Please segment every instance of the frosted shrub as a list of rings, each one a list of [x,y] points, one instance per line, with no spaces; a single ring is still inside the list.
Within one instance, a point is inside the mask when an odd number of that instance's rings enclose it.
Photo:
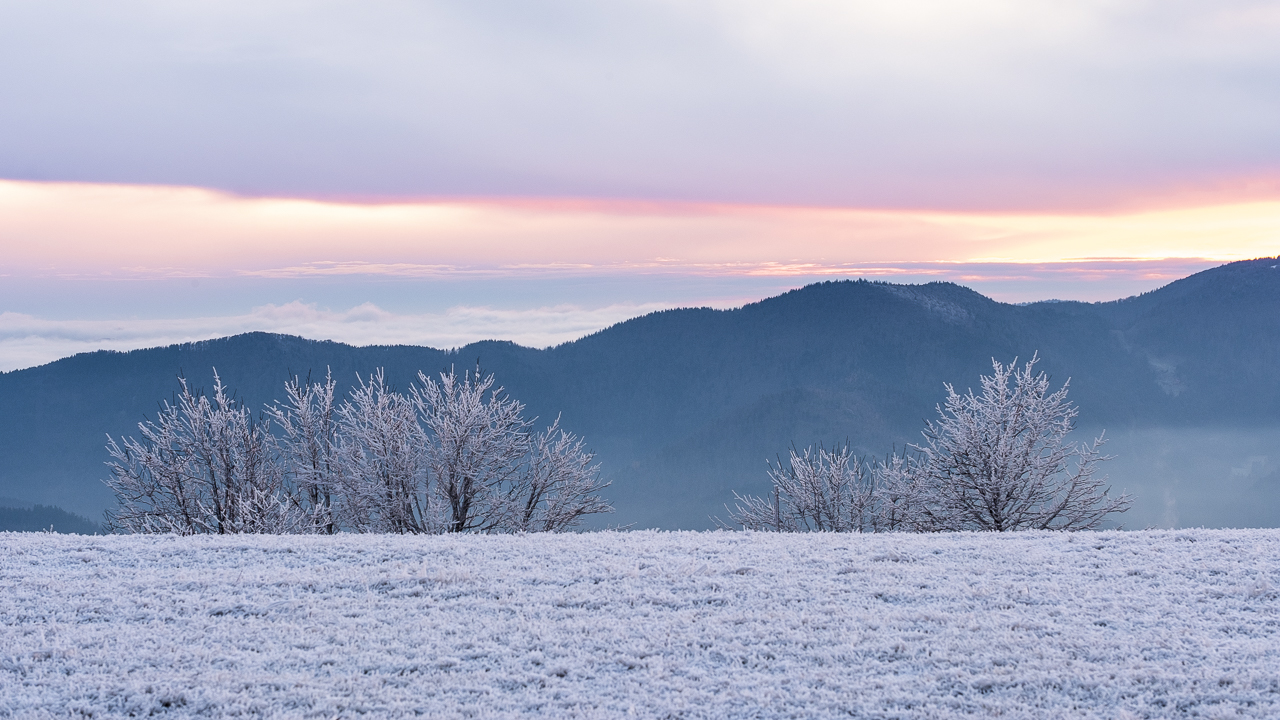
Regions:
[[[331,483],[339,490],[338,517],[350,529],[363,532],[434,533],[443,531],[443,515],[433,502],[427,470],[427,437],[419,423],[413,403],[403,395],[387,388],[382,370],[377,370],[368,380],[360,379],[350,396],[337,410],[339,474]]]
[[[412,388],[412,398],[427,432],[426,455],[431,475],[435,478],[437,494],[448,509],[448,531],[518,532],[559,531],[576,526],[584,515],[613,510],[598,494],[608,485],[599,479],[599,467],[582,439],[559,428],[559,418],[544,432],[530,433],[533,423],[523,418],[523,405],[506,396],[501,388],[493,388],[494,376],[481,377],[478,370],[474,375],[464,374],[460,379],[454,372],[440,373],[439,383],[419,372],[420,386]]]
[[[1099,462],[1109,459],[1101,454],[1102,435],[1087,444],[1070,443],[1066,437],[1074,430],[1078,409],[1066,399],[1069,381],[1052,393],[1046,373],[1034,373],[1035,356],[1020,370],[993,360],[993,376],[981,376],[981,393],[960,395],[948,383],[946,403],[938,407],[939,419],[926,424],[924,445],[915,447],[923,454],[922,468],[926,492],[919,501],[927,506],[941,529],[972,529],[1001,531],[1031,529],[1075,530],[1096,528],[1108,514],[1127,510],[1133,501],[1130,495],[1110,496],[1105,477],[1095,477]]]
[[[920,531],[936,529],[936,522],[922,498],[922,474],[918,460],[906,454],[892,455],[883,462],[872,463],[856,457],[846,445],[830,450],[810,447],[801,452],[791,450],[787,464],[772,463],[768,469],[774,490],[766,497],[734,495],[738,503],[729,512],[731,523],[715,522],[726,529],[734,524],[750,530],[786,532],[865,532]]]
[[[295,498],[311,530],[332,534],[337,530],[334,502],[340,492],[342,461],[340,456],[334,398],[336,384],[330,372],[323,383],[300,383],[296,377],[285,385],[287,406],[271,405],[266,410],[279,429],[277,448],[297,491]]]
[[[108,436],[110,478],[104,482],[117,494],[118,507],[108,515],[106,527],[127,532],[168,532],[186,535],[209,533],[280,533],[297,531],[302,521],[288,495],[282,468],[274,454],[267,421],[254,421],[248,410],[229,398],[216,372],[213,399],[191,391],[185,379],[180,378],[181,391],[174,404],[164,402],[156,421],[138,424],[143,440],[123,439],[120,444]]]
[[[846,445],[830,450],[810,447],[801,452],[792,449],[786,465],[780,461],[770,465],[768,473],[773,485],[773,491],[768,497],[740,496],[734,493],[739,505],[729,513],[732,521],[750,530],[855,532],[872,529],[873,488],[863,463]]]
[[[127,532],[227,533],[248,532],[379,532],[404,533],[561,531],[577,526],[585,515],[613,510],[598,494],[607,486],[582,439],[560,428],[558,418],[545,432],[533,433],[521,405],[494,387],[493,375],[441,373],[438,381],[421,373],[407,395],[392,390],[380,370],[359,381],[344,401],[336,402],[333,376],[317,383],[293,380],[285,385],[285,401],[266,408],[280,432],[273,437],[266,420],[254,422],[247,410],[228,398],[216,373],[213,401],[189,390],[185,380],[176,406],[165,404],[156,423],[141,423],[142,440],[109,441],[112,475],[106,482],[116,493],[120,507],[110,514],[110,527]]]
[[[981,393],[960,395],[947,383],[947,400],[937,408],[940,418],[926,423],[924,444],[913,446],[869,468],[852,456],[847,449],[791,451],[789,466],[771,465],[769,473],[774,488],[769,497],[736,496],[738,505],[729,511],[730,520],[747,529],[781,531],[830,531],[835,532],[980,530],[1003,531],[1032,529],[1073,530],[1097,528],[1108,514],[1126,511],[1133,501],[1129,495],[1110,496],[1105,477],[1096,477],[1099,462],[1109,459],[1101,454],[1102,436],[1087,445],[1068,442],[1079,410],[1066,399],[1069,382],[1052,393],[1045,373],[1034,373],[1035,357],[1020,370],[993,360],[993,375],[981,377]]]
[[[451,532],[474,530],[488,531],[504,529],[510,524],[513,508],[510,503],[529,445],[529,422],[522,417],[523,405],[504,395],[501,388],[493,389],[494,377],[467,373],[460,377],[451,371],[440,375],[440,383],[419,372],[420,387],[412,387],[412,401],[421,417],[429,439],[424,445],[425,458],[436,481],[437,493],[447,505],[447,529]]]
[[[598,494],[608,485],[599,478],[599,466],[594,463],[594,454],[586,450],[584,440],[560,428],[558,418],[548,429],[535,435],[532,439],[526,468],[510,495],[516,500],[507,524],[510,530],[526,532],[558,531],[578,525],[581,517],[588,514],[611,512],[613,508]]]

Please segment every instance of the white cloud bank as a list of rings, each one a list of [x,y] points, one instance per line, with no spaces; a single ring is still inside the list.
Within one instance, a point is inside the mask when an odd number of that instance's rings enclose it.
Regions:
[[[1276,77],[1280,72],[1280,10],[1269,0],[1197,2],[1014,0],[794,0],[784,3],[753,0],[597,0],[295,3],[44,0],[0,3],[0,177],[197,185],[255,194],[395,196],[535,195],[884,207],[977,209],[1110,207],[1125,200],[1186,192],[1229,197],[1275,195],[1279,160]]]
[[[46,319],[24,313],[0,312],[0,372],[39,365],[78,353],[100,350],[129,350],[202,340],[255,331],[276,332],[359,345],[409,344],[443,348],[455,348],[478,340],[501,339],[532,347],[545,347],[570,341],[633,317],[669,307],[659,303],[612,305],[592,308],[564,305],[514,310],[460,305],[441,313],[417,314],[395,314],[368,302],[341,312],[319,308],[315,304],[295,302],[261,306],[240,315],[169,319],[143,318],[103,320],[67,319]]]

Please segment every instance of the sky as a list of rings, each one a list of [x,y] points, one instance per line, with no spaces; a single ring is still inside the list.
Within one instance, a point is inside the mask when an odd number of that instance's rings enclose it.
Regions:
[[[899,282],[953,281],[1008,303],[1046,299],[1109,300],[1142,292],[1227,261],[1280,254],[1280,8],[1273,2],[912,0],[424,2],[0,2],[0,371],[27,367],[85,350],[137,348],[262,329],[362,344],[407,343],[449,347],[491,337],[539,347],[564,342],[638,314],[676,306],[733,307],[821,280],[864,277]]]

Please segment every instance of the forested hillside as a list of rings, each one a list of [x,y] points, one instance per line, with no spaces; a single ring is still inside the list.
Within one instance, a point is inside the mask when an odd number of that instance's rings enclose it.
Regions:
[[[344,385],[381,366],[392,383],[404,389],[417,372],[481,366],[546,422],[561,414],[563,426],[587,438],[614,484],[606,493],[619,511],[603,521],[661,527],[706,527],[734,492],[760,492],[767,484],[763,461],[793,444],[849,441],[862,452],[881,454],[918,439],[923,421],[943,397],[945,381],[967,388],[997,360],[1027,359],[1036,352],[1056,384],[1071,378],[1071,397],[1081,408],[1081,428],[1109,431],[1113,482],[1138,491],[1137,524],[1280,525],[1280,477],[1274,445],[1280,415],[1280,260],[1264,259],[1217,267],[1138,297],[1107,303],[1045,302],[1026,305],[1001,304],[949,282],[910,286],[861,281],[827,282],[731,310],[685,309],[648,314],[559,347],[539,351],[502,342],[479,342],[454,351],[402,346],[362,348],[259,333],[157,349],[83,354],[36,368],[1,374],[0,493],[97,517],[112,499],[102,483],[105,435],[136,434],[136,424],[176,391],[179,372],[198,386],[211,385],[211,367],[253,407],[280,398],[286,378],[331,372]]]

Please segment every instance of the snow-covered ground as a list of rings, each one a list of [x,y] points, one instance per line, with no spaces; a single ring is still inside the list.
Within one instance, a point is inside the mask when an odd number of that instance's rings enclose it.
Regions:
[[[489,537],[92,537],[0,533],[0,716],[7,717],[579,717],[1027,717],[1280,717],[1280,531],[1189,530],[1060,534],[853,535],[641,532]]]

